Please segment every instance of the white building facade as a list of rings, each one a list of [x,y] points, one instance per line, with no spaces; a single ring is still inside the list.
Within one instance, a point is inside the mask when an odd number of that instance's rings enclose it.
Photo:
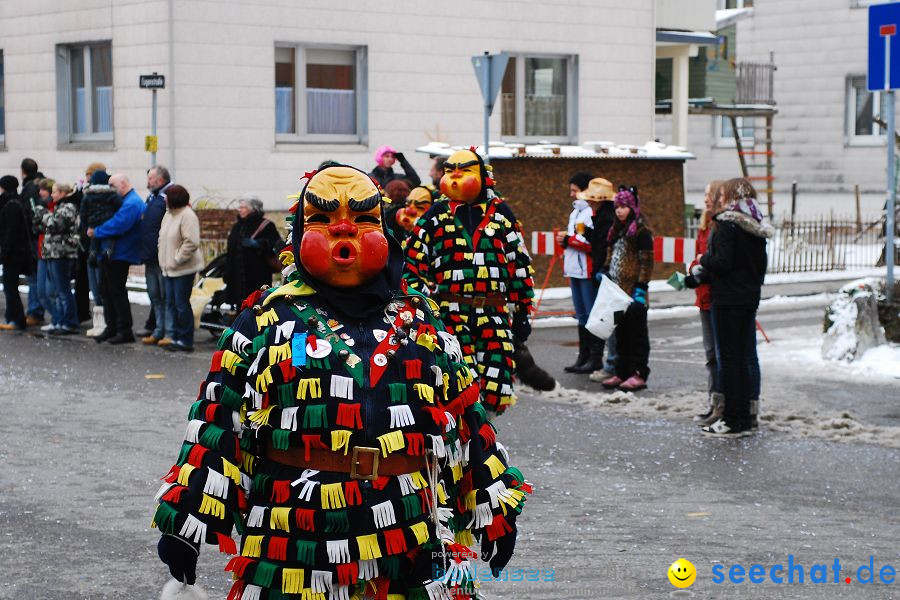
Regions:
[[[640,145],[652,138],[654,125],[655,9],[654,0],[570,2],[467,0],[450,3],[385,0],[380,2],[287,0],[234,1],[154,0],[40,0],[29,3],[1,0],[0,5],[0,172],[18,174],[21,158],[33,157],[47,176],[66,181],[78,179],[91,161],[102,161],[110,171],[125,171],[142,193],[150,157],[143,147],[151,125],[151,92],[138,87],[139,76],[156,72],[166,77],[166,88],[158,93],[158,163],[167,166],[195,199],[207,196],[226,201],[248,191],[259,194],[270,209],[287,208],[286,195],[299,190],[299,178],[327,158],[372,169],[374,149],[385,143],[405,152],[425,181],[430,160],[412,150],[432,140],[465,145],[482,143],[482,101],[470,57],[483,52],[509,52],[512,57],[491,122],[492,140],[571,143],[600,139]]]
[[[880,94],[866,92],[868,0],[719,0],[719,9],[751,7],[751,14],[737,22],[737,61],[767,63],[774,52],[774,94],[778,114],[773,118],[775,214],[780,215],[790,211],[790,191],[793,180],[798,184],[798,213],[825,217],[832,211],[845,217],[855,213],[854,186],[860,186],[864,216],[874,218],[883,207],[886,184],[886,134],[873,119],[881,114]],[[698,158],[686,167],[686,183],[689,201],[702,202],[702,190],[709,180],[740,176],[740,166],[729,124],[720,118],[696,115],[689,118],[688,147]],[[747,146],[756,138],[756,150],[762,150],[764,118],[754,123],[744,121],[741,136]],[[655,135],[665,143],[671,138],[671,119],[660,116]]]

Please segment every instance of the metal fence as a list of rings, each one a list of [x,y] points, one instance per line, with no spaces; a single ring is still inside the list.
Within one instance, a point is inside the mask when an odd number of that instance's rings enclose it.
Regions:
[[[855,219],[830,217],[817,220],[792,221],[786,220],[776,225],[776,234],[768,243],[769,265],[768,273],[787,273],[836,270],[873,267],[877,265],[884,246],[883,230],[878,226],[860,226]]]
[[[737,72],[737,86],[735,102],[739,104],[751,104],[774,105],[774,77],[775,65],[771,63],[760,63],[738,62],[736,66]]]
[[[837,218],[828,216],[819,219],[787,220],[775,224],[775,235],[768,241],[768,273],[788,273],[870,268],[877,266],[883,257],[884,241],[883,222],[860,225],[854,218]],[[685,237],[695,238],[700,220],[692,217],[685,219]]]

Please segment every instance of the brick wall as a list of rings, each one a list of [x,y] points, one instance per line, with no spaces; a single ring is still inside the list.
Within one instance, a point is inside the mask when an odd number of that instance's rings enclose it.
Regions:
[[[673,160],[617,159],[557,159],[523,158],[507,160],[495,160],[493,165],[498,191],[502,193],[523,225],[526,242],[530,247],[532,231],[549,231],[555,227],[565,229],[572,208],[568,180],[577,171],[586,171],[612,181],[614,185],[636,185],[641,199],[641,210],[646,216],[655,236],[683,236],[683,161]],[[542,285],[550,260],[549,256],[535,256],[536,286]],[[557,263],[548,286],[563,286],[568,284],[562,275],[561,263]],[[676,265],[660,264],[655,267],[654,277],[668,277]]]

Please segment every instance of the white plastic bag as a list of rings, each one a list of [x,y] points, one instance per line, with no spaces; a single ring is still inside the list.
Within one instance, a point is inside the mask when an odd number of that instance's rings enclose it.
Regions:
[[[605,340],[611,336],[615,329],[615,314],[626,309],[633,300],[618,286],[609,278],[609,277],[603,276],[598,293],[586,324],[586,328],[594,335]]]

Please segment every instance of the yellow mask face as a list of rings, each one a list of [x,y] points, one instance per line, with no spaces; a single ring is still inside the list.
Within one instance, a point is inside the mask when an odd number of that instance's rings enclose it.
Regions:
[[[483,184],[481,173],[480,163],[476,154],[469,150],[462,150],[453,153],[446,161],[444,167],[444,175],[440,181],[441,192],[450,199],[459,202],[470,203],[477,199],[481,193]]]
[[[355,287],[371,279],[386,266],[388,258],[388,242],[383,232],[381,218],[381,198],[376,186],[365,174],[348,167],[329,167],[313,176],[308,185],[303,200],[303,235],[300,247],[300,261],[306,271],[321,281],[336,287]]]

